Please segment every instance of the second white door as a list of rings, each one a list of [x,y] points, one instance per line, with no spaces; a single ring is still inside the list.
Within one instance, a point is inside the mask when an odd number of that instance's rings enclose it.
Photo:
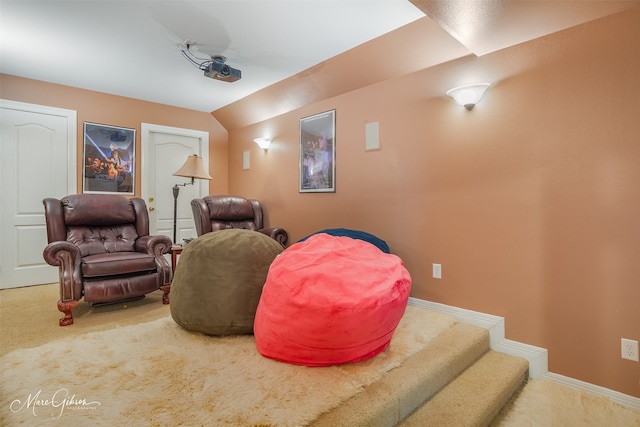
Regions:
[[[142,184],[141,192],[149,210],[150,234],[163,234],[173,238],[174,210],[173,186],[178,183],[179,190],[176,213],[176,242],[181,243],[185,239],[197,237],[191,208],[191,200],[208,194],[209,181],[196,179],[193,185],[180,185],[191,182],[188,178],[173,176],[173,173],[181,167],[189,156],[196,154],[203,157],[208,169],[208,156],[209,136],[207,132],[142,123],[141,127],[142,165]]]

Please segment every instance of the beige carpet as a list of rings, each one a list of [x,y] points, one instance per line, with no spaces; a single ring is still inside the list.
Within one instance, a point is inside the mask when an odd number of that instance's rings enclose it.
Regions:
[[[95,308],[88,303],[80,302],[78,308],[73,310],[75,324],[65,327],[59,327],[58,320],[64,315],[56,309],[59,293],[57,284],[51,284],[0,290],[0,356],[19,348],[27,348],[37,346],[59,338],[75,336],[81,333],[103,330],[159,319],[170,315],[170,306],[161,304],[162,290],[148,294],[144,299],[124,304],[117,304]]]
[[[436,336],[456,323],[453,317],[409,306],[387,350],[366,362],[323,368],[310,368],[277,362],[263,357],[257,352],[253,336],[212,337],[186,331],[168,317],[149,322],[83,334],[54,341],[35,347],[13,351],[0,359],[2,370],[0,376],[1,404],[4,426],[44,420],[50,425],[116,425],[125,420],[128,425],[169,425],[300,426],[305,425],[360,391],[421,349]],[[29,404],[30,398],[42,402],[41,407]]]
[[[527,384],[493,423],[491,427],[640,427],[640,414],[624,407],[604,397],[591,395],[547,380],[539,379],[530,379]]]
[[[44,345],[55,340],[71,338],[89,332],[104,331],[116,328],[121,332],[123,327],[169,317],[169,306],[160,304],[162,292],[151,293],[144,300],[99,308],[92,308],[84,302],[74,311],[75,325],[59,328],[57,321],[61,315],[55,307],[58,296],[57,285],[42,285],[0,291],[0,357],[16,349],[26,349]],[[607,427],[611,426],[628,427],[640,427],[640,413],[634,412],[605,398],[593,396],[546,380],[530,380],[522,390],[493,423],[491,427]],[[0,425],[55,426],[55,422],[48,417],[26,418],[24,423],[10,422],[3,418],[7,408],[3,406],[0,410]],[[89,408],[80,411],[75,423],[67,423],[69,413],[74,414],[75,410],[65,410],[65,415],[58,425],[90,426],[94,424],[85,417],[95,410]],[[164,393],[164,397],[158,401],[157,405],[169,406],[186,415],[188,411],[173,404],[174,396]],[[93,372],[82,372],[76,366],[73,375],[77,381],[90,380]],[[51,358],[62,362],[66,367],[64,348],[57,349]],[[162,375],[168,375],[173,371],[167,359],[163,362]],[[197,402],[200,408],[206,407],[207,403],[200,395],[189,396]],[[118,389],[104,389],[104,393],[114,397],[120,393]],[[166,426],[159,421],[141,425]],[[92,396],[77,395],[76,399],[88,399]],[[3,380],[2,390],[11,386]],[[7,371],[2,364],[2,372]],[[37,393],[37,389],[28,393]],[[182,390],[185,395],[189,390]],[[125,390],[127,382],[124,377]],[[4,402],[6,397],[0,396]]]

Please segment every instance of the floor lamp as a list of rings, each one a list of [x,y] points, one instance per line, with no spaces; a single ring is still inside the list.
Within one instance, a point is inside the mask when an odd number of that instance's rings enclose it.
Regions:
[[[190,178],[192,181],[181,184],[174,184],[173,189],[174,204],[173,211],[173,240],[174,244],[177,243],[176,233],[177,231],[177,201],[180,189],[179,186],[193,185],[196,179],[202,179],[211,180],[212,178],[209,174],[204,164],[203,158],[195,154],[191,156],[189,156],[181,168],[172,175]]]

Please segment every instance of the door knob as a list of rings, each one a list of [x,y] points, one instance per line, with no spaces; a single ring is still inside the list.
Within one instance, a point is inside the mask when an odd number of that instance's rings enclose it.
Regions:
[[[155,208],[154,207],[150,207],[149,210],[151,212],[155,210]]]

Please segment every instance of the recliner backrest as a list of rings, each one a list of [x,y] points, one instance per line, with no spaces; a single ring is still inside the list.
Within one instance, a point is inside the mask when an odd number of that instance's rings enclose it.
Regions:
[[[258,201],[247,199],[237,196],[207,196],[203,198],[208,208],[212,231],[232,228],[245,229],[255,231],[262,228],[262,210]]]
[[[130,199],[117,195],[82,194],[67,196],[59,200],[53,199],[45,199],[45,206],[48,212],[47,219],[49,223],[48,232],[48,241],[65,240],[74,244],[80,249],[82,256],[105,253],[135,251],[135,242],[138,237],[148,234],[148,216],[143,199],[135,198]]]
[[[80,250],[82,256],[118,252],[133,252],[136,239],[138,238],[135,228],[132,224],[122,224],[118,225],[97,227],[87,226],[73,226],[68,228],[68,232],[66,240],[77,246]]]

